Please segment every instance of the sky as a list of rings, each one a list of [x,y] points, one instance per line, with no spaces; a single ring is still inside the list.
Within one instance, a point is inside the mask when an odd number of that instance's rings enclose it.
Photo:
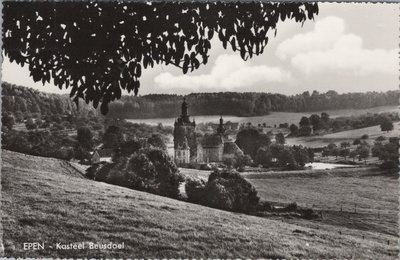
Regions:
[[[262,55],[253,58],[245,62],[240,58],[240,54],[229,49],[225,50],[217,39],[213,39],[209,62],[195,71],[184,75],[181,70],[173,66],[157,65],[153,68],[144,70],[141,79],[141,87],[138,94],[186,94],[196,92],[222,92],[226,91],[241,92],[262,92],[279,93],[289,95],[316,90],[320,92],[334,90],[339,93],[395,90],[399,88],[399,51],[398,6],[393,4],[338,3],[319,3],[319,12],[314,21],[307,20],[303,25],[287,20],[278,24],[278,31],[276,37],[270,37],[268,45]],[[27,67],[22,68],[16,64],[12,63],[6,58],[2,65],[2,80],[15,84],[34,88],[42,91],[56,93],[69,93],[69,89],[61,90],[51,84],[43,85],[39,82],[35,83],[29,75]]]

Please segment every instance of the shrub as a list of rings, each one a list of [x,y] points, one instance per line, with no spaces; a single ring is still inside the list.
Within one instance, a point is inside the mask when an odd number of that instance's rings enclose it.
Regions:
[[[178,171],[177,167],[165,153],[165,152],[159,149],[153,149],[145,150],[143,149],[130,156],[119,156],[114,163],[110,163],[97,167],[92,167],[87,171],[88,177],[101,181],[138,190],[145,191],[168,197],[179,198],[179,185],[185,179]]]
[[[185,187],[185,191],[188,198],[188,201],[194,203],[202,204],[204,203],[205,191],[206,182],[204,180],[198,179],[187,179],[186,182]]]
[[[361,136],[361,139],[365,140],[369,138],[369,135],[367,134],[365,134]]]
[[[254,211],[259,201],[259,197],[257,196],[257,192],[254,187],[237,172],[229,170],[220,171],[216,170],[210,174],[208,181],[205,188],[205,203],[209,206],[226,210],[240,212],[247,212]]]
[[[259,202],[257,206],[257,211],[272,211],[273,208],[272,207],[271,203],[264,201],[260,202]]]
[[[395,169],[399,169],[399,167],[398,163],[397,163],[394,161],[389,160],[391,161],[386,161],[381,164],[380,167],[380,168],[384,170]]]
[[[289,204],[285,207],[285,211],[293,211],[297,210],[297,203],[294,202]]]

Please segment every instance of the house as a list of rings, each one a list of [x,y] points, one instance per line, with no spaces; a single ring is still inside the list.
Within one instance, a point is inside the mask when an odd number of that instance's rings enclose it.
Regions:
[[[93,164],[95,164],[101,162],[112,162],[112,157],[114,156],[114,152],[113,149],[95,149],[91,154],[90,162]]]

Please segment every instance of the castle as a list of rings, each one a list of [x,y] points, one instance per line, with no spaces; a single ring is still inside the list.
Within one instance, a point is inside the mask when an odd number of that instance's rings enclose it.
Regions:
[[[180,117],[176,119],[174,126],[174,153],[175,163],[179,166],[184,166],[193,163],[197,164],[215,162],[222,162],[225,155],[226,156],[244,155],[243,153],[237,145],[231,140],[229,140],[225,134],[225,128],[222,116],[221,118],[216,133],[209,135],[202,136],[196,132],[196,125],[195,120],[191,121],[188,112],[188,105],[185,99],[184,100],[181,107],[181,113]]]

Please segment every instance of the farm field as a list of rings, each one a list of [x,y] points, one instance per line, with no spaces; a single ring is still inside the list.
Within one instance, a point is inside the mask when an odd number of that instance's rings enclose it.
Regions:
[[[354,139],[359,138],[366,133],[369,137],[368,141],[372,144],[375,139],[380,136],[384,136],[385,138],[396,137],[400,137],[400,122],[395,122],[393,130],[389,132],[382,132],[379,125],[375,126],[357,129],[350,130],[329,134],[319,136],[301,137],[286,138],[286,143],[289,145],[301,145],[314,148],[321,147],[325,146],[332,142],[339,143],[343,141],[347,141],[351,143]]]
[[[293,175],[282,178],[276,174],[271,176],[260,174],[248,174],[246,177],[256,188],[261,198],[265,200],[282,202],[286,203],[295,202],[300,206],[309,207],[323,212],[323,216],[322,223],[342,228],[350,228],[341,232],[348,232],[358,236],[359,231],[363,230],[378,235],[388,235],[394,239],[398,238],[398,230],[399,192],[398,187],[399,185],[397,173],[386,173],[373,168],[357,168],[355,169],[345,169],[323,170],[316,174],[311,174]]]
[[[322,213],[322,219],[315,220],[289,219],[280,219],[285,222],[312,228],[324,230],[341,234],[345,234],[366,239],[368,237],[376,241],[385,241],[393,246],[397,246],[398,233],[399,189],[399,174],[386,172],[370,167],[358,167],[349,169],[314,170],[271,172],[248,172],[240,173],[255,186],[261,199],[266,201],[286,203],[296,202],[300,206],[310,208]],[[190,177],[206,179],[207,175],[206,171],[199,171],[189,170],[185,169],[181,171]]]
[[[395,259],[398,252],[394,244],[396,237],[388,234],[375,234],[362,238],[345,232],[339,234],[335,225],[329,230],[291,223],[276,219],[269,219],[222,211],[166,198],[107,184],[84,179],[79,171],[59,160],[24,155],[2,150],[2,212],[3,242],[6,256],[21,257],[98,257],[160,257],[224,257],[321,258],[358,258]],[[54,244],[58,242],[66,243],[92,241],[100,243],[112,242],[125,244],[125,248],[118,250],[93,250],[85,249],[77,251],[55,249]],[[45,250],[27,251],[22,249],[22,241],[45,241]],[[384,241],[391,240],[389,245]],[[375,239],[377,235],[383,239]]]
[[[256,125],[264,123],[269,126],[279,125],[280,123],[298,124],[302,116],[307,116],[308,118],[312,114],[320,114],[323,112],[327,112],[330,116],[332,118],[351,115],[358,116],[363,114],[372,113],[393,112],[398,111],[398,106],[381,106],[367,109],[351,109],[331,110],[311,112],[302,112],[298,113],[294,112],[272,112],[268,115],[262,116],[242,117],[227,115],[222,115],[225,122],[229,121],[234,122],[242,123],[246,123],[250,122],[252,125]],[[154,125],[161,123],[164,125],[173,126],[175,118],[179,116],[179,112],[178,110],[174,116],[170,118],[139,119],[127,119],[127,121],[134,123],[144,123]],[[198,115],[194,117],[197,124],[202,123],[210,122],[214,123],[218,123],[221,115],[217,115],[205,116]]]

